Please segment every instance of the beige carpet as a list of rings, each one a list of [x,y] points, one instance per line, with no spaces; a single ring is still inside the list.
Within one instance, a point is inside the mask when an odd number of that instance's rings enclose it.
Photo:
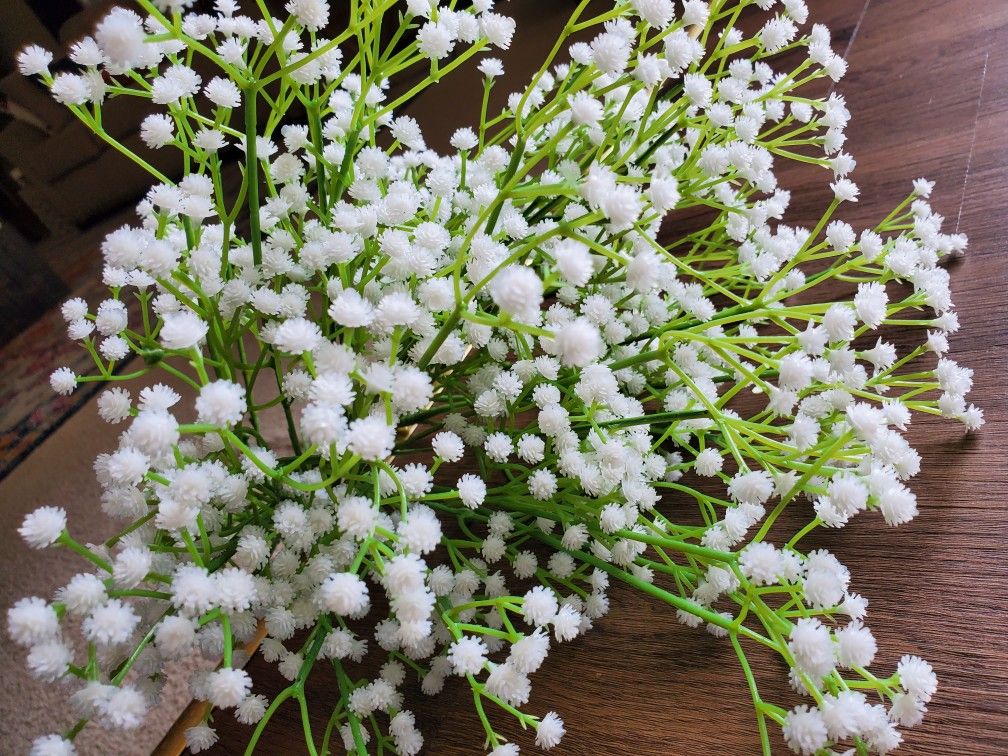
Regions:
[[[42,505],[62,506],[67,512],[69,532],[80,542],[101,542],[116,532],[115,524],[99,509],[100,490],[91,466],[98,453],[115,450],[123,426],[110,426],[98,417],[95,395],[0,482],[0,510],[5,515],[0,530],[0,609],[5,617],[7,607],[24,595],[37,595],[48,599],[75,574],[89,567],[83,559],[63,548],[36,552],[25,545],[16,532],[25,514]],[[0,690],[0,756],[24,753],[35,736],[66,730],[76,721],[66,702],[68,690],[58,685],[40,683],[29,675],[24,664],[24,649],[6,639],[6,630],[0,630],[0,678],[4,683]],[[106,732],[91,724],[76,740],[80,756],[136,756],[150,753],[191,699],[184,682],[195,665],[212,666],[214,662],[192,658],[170,670],[169,681],[161,701],[151,709],[143,726],[133,731]],[[134,398],[144,386],[159,382],[167,383],[183,397],[174,409],[181,423],[193,420],[193,390],[161,372],[150,378],[124,383]],[[263,435],[273,448],[284,449],[286,428],[280,408],[271,408],[261,414]],[[255,396],[259,402],[276,395],[276,385],[266,375],[255,387]]]
[[[97,454],[115,447],[118,428],[101,422],[92,399],[0,482],[0,509],[4,517],[0,532],[0,605],[3,610],[23,595],[34,594],[48,598],[76,572],[86,569],[86,562],[67,550],[51,549],[43,553],[30,550],[15,533],[24,515],[40,505],[57,505],[67,509],[71,531],[81,542],[97,542],[114,533],[113,526],[98,506],[99,488],[90,466]],[[6,639],[0,645],[0,722],[0,754],[25,754],[31,741],[39,735],[65,730],[76,720],[66,703],[67,688],[34,680],[24,667],[24,649]],[[190,699],[176,673],[161,702],[149,714],[144,726],[128,733],[106,731],[90,725],[77,739],[80,756],[133,756],[150,753]],[[134,395],[143,384],[130,385]]]

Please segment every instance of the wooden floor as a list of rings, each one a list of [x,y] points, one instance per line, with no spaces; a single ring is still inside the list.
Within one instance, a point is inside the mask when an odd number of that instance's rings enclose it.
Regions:
[[[818,539],[853,569],[853,589],[871,599],[868,619],[881,645],[876,665],[888,675],[902,652],[918,653],[933,662],[941,684],[923,724],[907,733],[903,754],[1008,754],[1008,642],[1003,628],[1008,600],[1008,513],[1006,400],[1008,333],[1005,311],[1008,288],[1008,1],[997,0],[810,0],[812,16],[833,27],[836,50],[846,53],[851,72],[840,86],[854,115],[847,148],[857,157],[861,201],[844,216],[858,227],[883,217],[893,202],[905,196],[910,180],[923,174],[937,181],[932,204],[947,218],[947,227],[970,234],[970,254],[952,267],[952,286],[963,328],[951,338],[955,358],[975,369],[974,402],[983,407],[989,421],[979,434],[966,438],[957,424],[915,421],[911,439],[925,459],[923,473],[912,483],[921,504],[921,516],[901,529],[883,530],[868,516]],[[535,678],[530,712],[559,711],[566,722],[567,736],[555,753],[586,755],[750,754],[759,751],[755,723],[742,673],[728,644],[677,625],[672,611],[628,590],[612,589],[612,611],[586,637],[555,651]],[[432,702],[415,691],[408,703],[422,721],[428,755],[480,754],[480,730],[465,685],[457,684]],[[263,754],[301,754],[301,723],[294,706],[283,707],[261,742]],[[782,682],[784,671],[773,659],[759,659],[757,675],[768,700],[793,701]],[[222,737],[217,753],[242,753],[249,730],[222,713],[214,723]],[[338,694],[324,681],[313,688],[315,726],[321,731]],[[270,666],[255,658],[249,665],[258,691],[271,695],[284,684]],[[793,187],[799,207],[815,207],[823,197],[822,188],[796,173]],[[516,740],[525,752],[536,752],[530,734],[503,720],[499,729]],[[536,0],[512,0],[505,12],[525,16]],[[536,8],[541,35],[551,21],[550,2]],[[775,751],[787,752],[781,738],[774,734]]]

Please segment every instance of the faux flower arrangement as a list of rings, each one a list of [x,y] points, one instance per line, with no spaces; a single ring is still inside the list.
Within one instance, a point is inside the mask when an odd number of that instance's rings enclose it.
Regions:
[[[149,171],[157,182],[138,207],[138,223],[111,232],[103,243],[108,300],[64,304],[69,336],[94,355],[94,374],[56,370],[51,386],[63,394],[86,382],[122,382],[164,371],[193,390],[193,408],[162,383],[132,394],[118,384],[98,397],[102,419],[125,426],[118,447],[95,460],[103,511],[123,524],[104,544],[79,544],[56,506],[33,511],[19,531],[30,546],[72,548],[90,565],[48,599],[25,597],[7,611],[8,630],[42,680],[70,680],[78,725],[34,741],[32,755],[70,754],[85,724],[135,729],[160,691],[164,662],[198,652],[221,663],[189,681],[194,695],[250,725],[249,753],[280,704],[291,698],[301,707],[308,752],[420,752],[421,728],[398,690],[411,675],[433,696],[454,676],[469,686],[484,732],[473,738],[494,756],[514,756],[520,749],[492,726],[485,709],[500,707],[550,749],[565,735],[561,716],[522,711],[551,644],[572,641],[608,612],[607,587],[618,580],[676,608],[679,620],[730,642],[750,685],[763,752],[773,725],[800,755],[841,747],[886,754],[921,719],[937,685],[929,664],[910,654],[880,676],[868,670],[877,648],[847,568],[828,551],[800,549],[810,531],[841,526],[856,515],[899,526],[918,514],[909,480],[922,461],[901,435],[916,410],[981,426],[982,412],[966,402],[972,372],[949,359],[947,335],[958,328],[942,258],[965,251],[966,237],[942,233],[923,178],[879,225],[858,232],[833,214],[859,197],[843,138],[849,114],[841,95],[809,96],[810,83],[840,79],[846,68],[822,25],[800,33],[808,14],[803,0],[619,0],[599,13],[581,1],[539,72],[494,115],[488,97],[503,64],[487,54],[510,45],[515,24],[485,0],[350,0],[338,31],[327,0],[290,0],[285,18],[243,16],[235,0],[217,0],[214,14],[190,13],[188,0],[136,0],[136,11],[115,7],[70,53],[80,71],[51,73],[49,52],[30,46],[18,61],[103,140]],[[483,78],[481,122],[453,134],[451,155],[427,150],[418,122],[396,109],[476,55]],[[119,97],[144,97],[161,107],[140,126],[147,148],[180,150],[186,175],[174,182],[103,130],[103,107]],[[794,160],[820,166],[835,196],[811,230],[781,223],[791,197],[775,180],[774,162]],[[787,710],[761,696],[744,649],[752,643],[777,651],[807,703]],[[258,694],[235,649],[266,628],[260,651],[292,684],[271,701]],[[341,695],[324,732],[312,732],[303,683],[319,666],[334,669]],[[212,711],[186,735],[193,752],[213,746]],[[782,536],[778,517],[793,507],[812,512],[804,528]],[[286,440],[269,442],[269,408],[283,410]],[[899,351],[880,334],[892,326],[920,337]],[[411,71],[417,83],[393,99],[389,83]],[[760,10],[769,15],[753,35],[736,23]],[[378,657],[373,680],[355,673],[365,656]]]

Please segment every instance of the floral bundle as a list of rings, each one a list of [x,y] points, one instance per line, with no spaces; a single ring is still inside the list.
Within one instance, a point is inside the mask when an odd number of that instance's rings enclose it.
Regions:
[[[151,382],[135,397],[118,384],[97,398],[102,419],[124,427],[118,446],[95,461],[103,511],[122,524],[104,544],[75,541],[62,508],[41,507],[19,529],[29,546],[72,548],[89,564],[51,598],[25,597],[7,611],[8,631],[40,679],[70,681],[78,725],[34,741],[33,755],[70,754],[85,723],[135,729],[159,694],[165,662],[196,653],[220,663],[189,681],[194,696],[213,705],[186,737],[194,753],[214,745],[213,710],[229,709],[250,728],[249,753],[284,700],[300,704],[308,752],[419,753],[423,730],[399,690],[409,675],[435,696],[452,676],[469,686],[484,732],[473,738],[495,756],[519,753],[485,712],[502,708],[549,749],[565,735],[559,715],[525,713],[532,677],[553,644],[574,640],[607,613],[609,584],[625,583],[673,607],[679,620],[731,643],[749,683],[764,753],[775,725],[792,751],[808,755],[839,746],[886,754],[921,717],[937,686],[931,666],[912,654],[878,676],[869,670],[877,647],[847,568],[826,550],[802,551],[805,536],[861,516],[895,527],[918,514],[910,487],[922,460],[901,434],[915,412],[947,416],[976,429],[983,414],[965,401],[972,373],[945,356],[957,322],[942,259],[965,251],[966,238],[942,233],[923,178],[879,225],[858,231],[833,215],[859,195],[843,145],[849,114],[841,95],[812,96],[846,71],[822,25],[801,33],[808,14],[803,0],[622,0],[579,4],[538,73],[495,114],[487,105],[502,62],[482,56],[482,118],[453,135],[449,155],[427,149],[418,121],[396,111],[467,60],[510,45],[515,25],[487,0],[348,0],[291,0],[279,19],[260,1],[253,19],[232,0],[216,0],[214,14],[192,12],[188,0],[136,0],[136,11],[116,7],[70,53],[78,71],[52,73],[50,53],[30,46],[18,61],[99,137],[152,174],[156,183],[137,208],[137,223],[111,232],[102,245],[107,300],[64,304],[69,335],[94,356],[92,375],[57,369],[51,386],[65,395],[84,382],[125,382],[163,372],[190,396]],[[158,106],[140,127],[146,148],[179,150],[185,174],[173,181],[103,128],[104,108],[130,96]],[[791,197],[774,175],[781,160],[820,166],[834,196],[812,229],[782,222]],[[762,698],[745,651],[756,644],[777,652],[806,703],[789,709]],[[238,650],[261,630],[261,652],[291,683],[271,701],[256,691]],[[324,732],[312,731],[304,681],[324,667],[341,692]],[[808,512],[800,529],[782,533],[784,510]],[[899,350],[884,334],[900,328]]]

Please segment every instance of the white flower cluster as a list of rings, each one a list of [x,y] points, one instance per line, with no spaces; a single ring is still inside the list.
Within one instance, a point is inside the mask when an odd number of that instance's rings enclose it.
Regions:
[[[25,519],[20,532],[31,548],[70,547],[91,563],[51,599],[20,600],[7,612],[10,637],[27,649],[27,666],[42,680],[75,679],[72,703],[83,723],[35,742],[33,754],[66,754],[85,720],[136,728],[162,686],[164,662],[198,651],[221,665],[190,681],[193,693],[260,725],[290,696],[304,703],[304,679],[323,661],[338,677],[341,698],[332,720],[349,752],[366,753],[370,742],[409,755],[422,749],[422,725],[407,708],[402,686],[408,674],[435,696],[452,676],[471,686],[492,756],[515,756],[519,748],[494,729],[481,706],[498,705],[536,733],[536,745],[551,749],[565,734],[558,715],[522,711],[551,644],[574,640],[608,612],[611,580],[628,583],[672,605],[682,623],[776,650],[790,665],[794,687],[814,700],[789,711],[753,694],[760,721],[776,721],[790,747],[804,755],[856,740],[858,748],[886,754],[918,722],[935,690],[935,677],[925,661],[906,655],[891,678],[868,672],[877,644],[864,623],[867,601],[854,591],[852,574],[828,551],[801,552],[800,539],[818,527],[843,527],[856,514],[899,526],[918,513],[909,481],[922,459],[902,436],[914,411],[956,418],[973,430],[983,414],[966,400],[972,372],[949,359],[948,335],[959,328],[942,264],[966,239],[941,232],[942,218],[929,209],[930,182],[914,182],[914,193],[875,227],[859,230],[834,217],[844,202],[858,201],[853,159],[841,150],[850,114],[839,94],[813,98],[807,84],[841,78],[847,64],[830,49],[829,31],[808,21],[803,0],[788,0],[753,35],[732,23],[776,2],[617,1],[610,13],[581,19],[584,3],[564,33],[594,29],[594,36],[557,49],[499,114],[451,137],[452,153],[427,149],[419,124],[398,107],[479,52],[508,47],[515,31],[489,0],[439,6],[436,0],[351,4],[349,27],[332,30],[327,0],[290,0],[284,19],[245,16],[233,0],[217,0],[213,14],[186,12],[187,3],[137,0],[141,15],[116,7],[71,53],[79,73],[49,73],[50,54],[31,46],[19,56],[23,74],[37,76],[87,125],[111,140],[101,127],[101,110],[128,95],[148,99],[158,109],[140,125],[148,149],[177,148],[189,171],[177,182],[161,174],[129,146],[119,151],[153,173],[135,225],[114,231],[102,246],[110,298],[97,304],[72,299],[63,309],[69,336],[93,354],[95,373],[54,372],[54,391],[166,372],[190,399],[163,385],[107,389],[97,401],[105,421],[125,425],[117,448],[98,456],[101,507],[122,529],[103,544],[79,544],[67,529],[65,512],[44,506]],[[813,229],[783,222],[791,194],[777,183],[775,161],[800,160],[825,169],[834,199]],[[235,663],[235,647],[266,630],[260,651],[292,685],[270,703]],[[798,496],[810,500],[816,515],[780,548],[766,539]],[[206,721],[187,733],[191,751],[210,749],[218,735]],[[482,57],[485,96],[504,70],[498,58]],[[705,210],[701,229],[676,232],[680,211]],[[418,65],[420,81],[401,97],[389,83]],[[382,52],[376,35],[401,12],[403,28]],[[380,674],[354,679],[355,664],[382,655]],[[67,634],[78,625],[90,652],[79,659]],[[668,498],[695,502],[704,525]],[[885,333],[898,326],[904,337],[894,344]]]

